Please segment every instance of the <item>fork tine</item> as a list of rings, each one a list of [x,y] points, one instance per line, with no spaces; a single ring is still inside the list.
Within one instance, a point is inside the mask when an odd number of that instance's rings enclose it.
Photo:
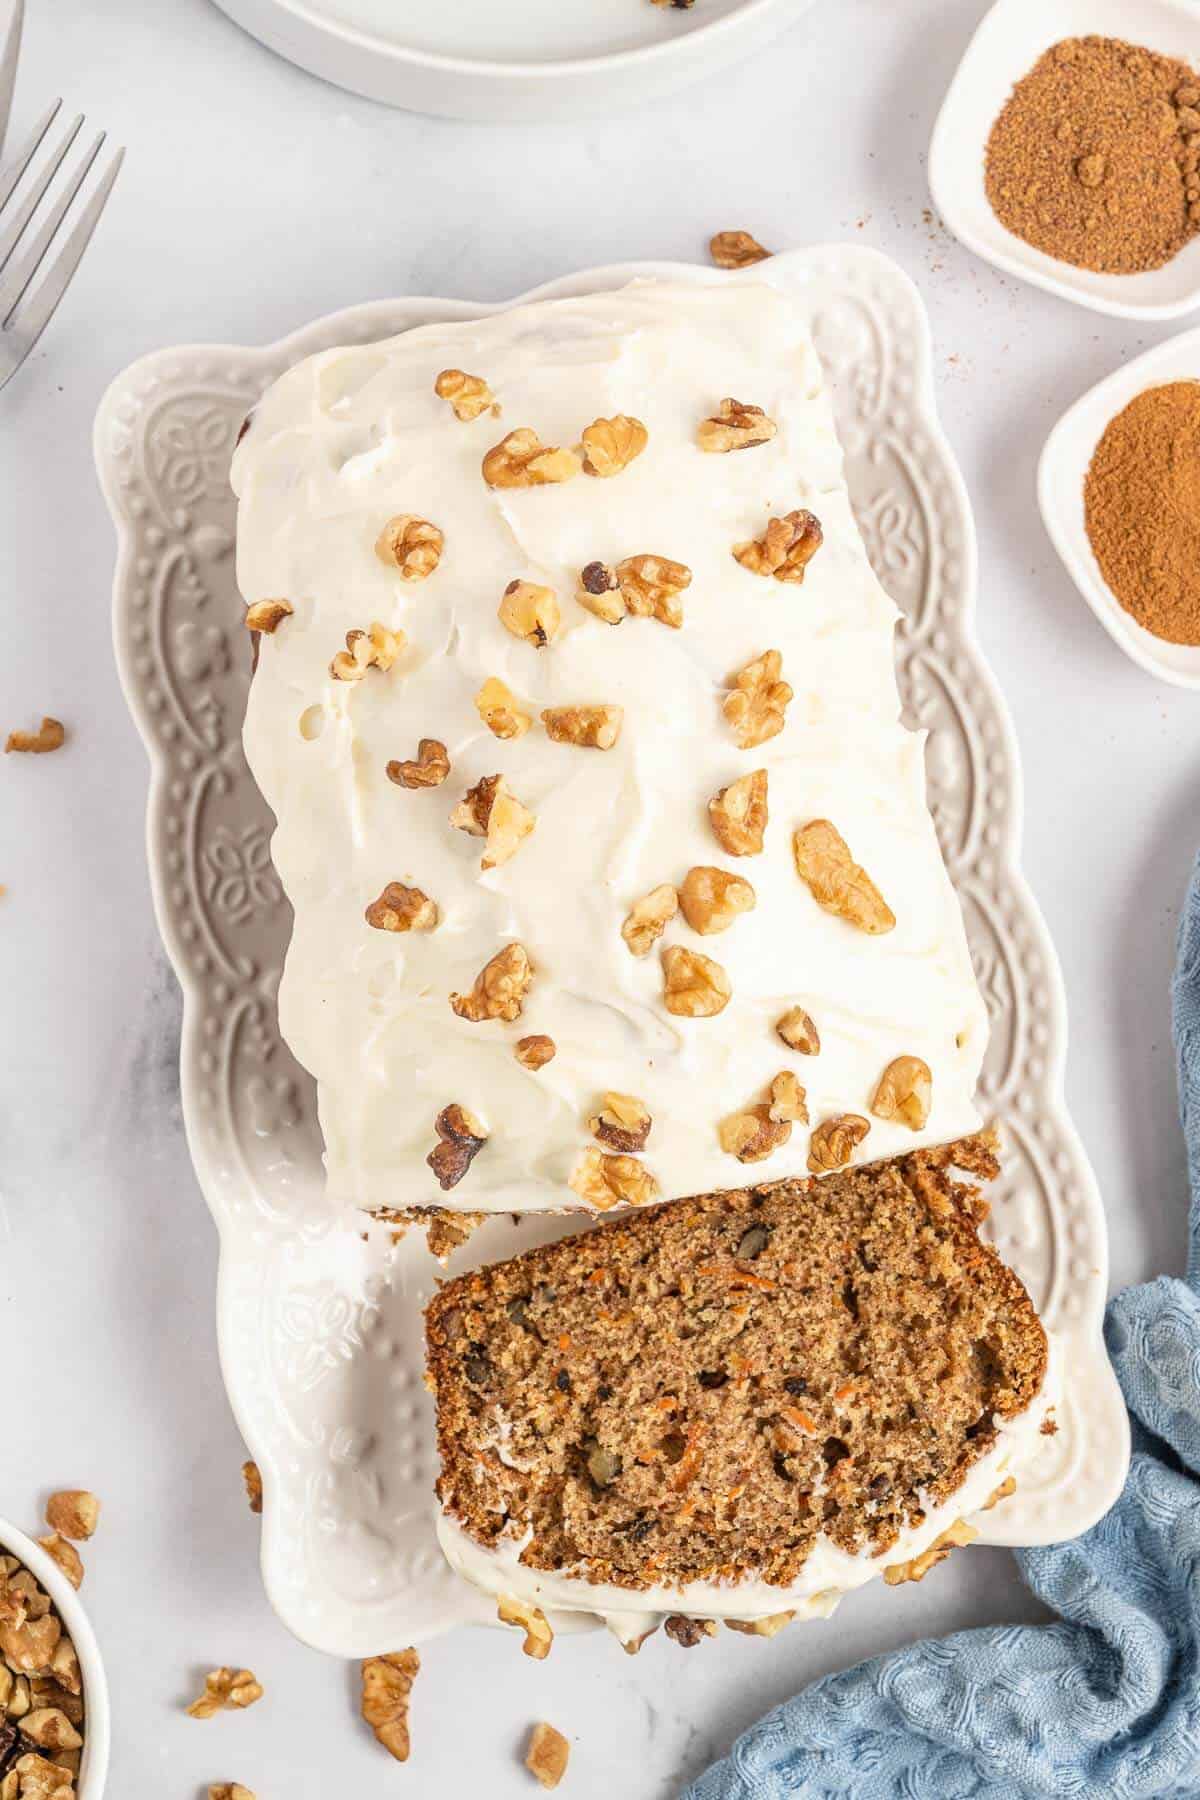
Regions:
[[[67,132],[57,149],[39,171],[30,192],[23,198],[10,227],[0,238],[0,275],[4,271],[37,208],[76,138],[83,123],[83,115],[78,115],[68,128]]]
[[[47,275],[21,308],[13,323],[25,341],[26,353],[31,349],[57,308],[87,247],[113,188],[125,156],[123,147],[113,157],[101,181],[59,252]],[[89,156],[85,169],[92,162]]]
[[[33,159],[62,105],[61,98],[54,101],[34,127],[29,137],[9,163],[0,166],[0,212],[4,208]]]
[[[6,326],[15,308],[31,284],[104,141],[104,134],[100,133],[86,152],[46,220],[25,257],[13,267],[7,278],[0,283],[0,330]]]
[[[21,40],[24,11],[24,0],[14,0],[9,22],[0,51],[0,154],[2,152],[10,117],[16,77],[17,64]]]

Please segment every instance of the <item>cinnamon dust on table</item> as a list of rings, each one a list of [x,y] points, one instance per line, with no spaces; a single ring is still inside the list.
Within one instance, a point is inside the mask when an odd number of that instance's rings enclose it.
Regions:
[[[1085,479],[1085,528],[1105,580],[1122,607],[1151,634],[1175,644],[1200,645],[1200,381],[1186,380],[1146,389],[1111,420],[1099,442]]]
[[[988,199],[1001,222],[1030,245],[1079,268],[1106,273],[1133,274],[1163,267],[1200,228],[1200,77],[1184,62],[1117,39],[1089,36],[1066,39],[1050,48],[1015,88],[992,128],[986,149],[985,180]]]

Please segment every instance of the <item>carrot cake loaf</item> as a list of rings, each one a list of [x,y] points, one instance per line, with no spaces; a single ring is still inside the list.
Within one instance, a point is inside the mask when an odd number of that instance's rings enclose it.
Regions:
[[[1012,1490],[1013,1474],[1048,1421],[1047,1340],[1021,1282],[977,1236],[981,1193],[954,1173],[994,1174],[993,1144],[988,1137],[857,1171],[711,1195],[633,1213],[445,1284],[427,1310],[429,1381],[437,1402],[442,1545],[453,1567],[496,1599],[501,1619],[524,1626],[530,1654],[544,1654],[556,1610],[597,1612],[631,1646],[662,1620],[682,1642],[695,1641],[718,1617],[768,1632],[791,1617],[829,1614],[842,1594],[880,1573],[889,1581],[917,1579],[949,1548],[977,1535],[965,1520]]]
[[[295,919],[279,1000],[282,1033],[317,1081],[331,1195],[372,1210],[432,1204],[474,1212],[621,1206],[836,1170],[970,1134],[986,1026],[956,901],[926,805],[922,737],[901,726],[891,644],[898,613],[872,572],[851,508],[830,398],[801,308],[761,270],[719,285],[641,283],[610,294],[529,305],[311,356],[269,389],[237,450],[238,573],[258,656],[244,731],[247,757],[277,820],[272,852]]]

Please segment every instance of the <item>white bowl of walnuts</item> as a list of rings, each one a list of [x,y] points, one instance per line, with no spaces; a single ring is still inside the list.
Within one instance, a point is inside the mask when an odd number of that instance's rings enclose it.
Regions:
[[[75,1543],[90,1536],[98,1518],[99,1502],[82,1489],[54,1493],[46,1508],[47,1535],[36,1540],[0,1518],[0,1800],[100,1800],[105,1784],[110,1748],[110,1715],[107,1687],[96,1640],[77,1593],[84,1569]]]

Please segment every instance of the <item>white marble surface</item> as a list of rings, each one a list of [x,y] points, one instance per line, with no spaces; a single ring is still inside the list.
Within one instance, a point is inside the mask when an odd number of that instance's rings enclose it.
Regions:
[[[151,918],[142,854],[145,765],[118,691],[109,648],[110,534],[90,466],[90,417],[109,376],[149,347],[195,339],[264,340],[349,301],[411,290],[498,299],[573,267],[643,256],[700,257],[712,229],[744,225],[775,246],[850,236],[890,252],[918,279],[933,312],[942,407],[975,500],[982,551],[981,635],[1013,708],[1027,772],[1026,865],[1063,957],[1073,1025],[1068,1096],[1108,1198],[1115,1284],[1182,1264],[1183,1193],[1166,998],[1178,901],[1200,830],[1200,735],[1195,697],[1154,684],[1110,643],[1058,566],[1034,512],[1035,454],[1059,410],[1113,365],[1164,336],[1086,315],[998,276],[959,250],[926,214],[923,155],[936,105],[983,0],[822,0],[774,52],[647,115],[552,128],[472,127],[389,113],[326,88],[270,59],[204,0],[31,0],[18,118],[60,91],[131,147],[121,184],[82,274],[36,356],[0,399],[1,726],[56,713],[74,733],[64,754],[0,765],[0,1273],[8,1367],[0,1511],[32,1525],[48,1486],[84,1482],[106,1502],[85,1589],[109,1665],[115,1708],[114,1800],[195,1799],[209,1780],[241,1779],[266,1799],[536,1793],[516,1758],[529,1722],[549,1717],[577,1742],[567,1794],[664,1800],[761,1711],[815,1675],[926,1632],[1038,1615],[1007,1553],[972,1551],[912,1590],[863,1591],[830,1623],[797,1628],[771,1645],[729,1637],[685,1655],[659,1637],[633,1662],[602,1636],[560,1644],[546,1665],[530,1664],[507,1635],[476,1632],[431,1646],[414,1700],[414,1759],[396,1771],[356,1721],[355,1675],[297,1644],[275,1623],[258,1586],[255,1527],[240,1494],[241,1447],[221,1389],[213,1331],[214,1236],[187,1162],[174,1073],[179,1004]],[[199,1668],[232,1659],[255,1667],[268,1692],[254,1711],[199,1725],[181,1714]]]

